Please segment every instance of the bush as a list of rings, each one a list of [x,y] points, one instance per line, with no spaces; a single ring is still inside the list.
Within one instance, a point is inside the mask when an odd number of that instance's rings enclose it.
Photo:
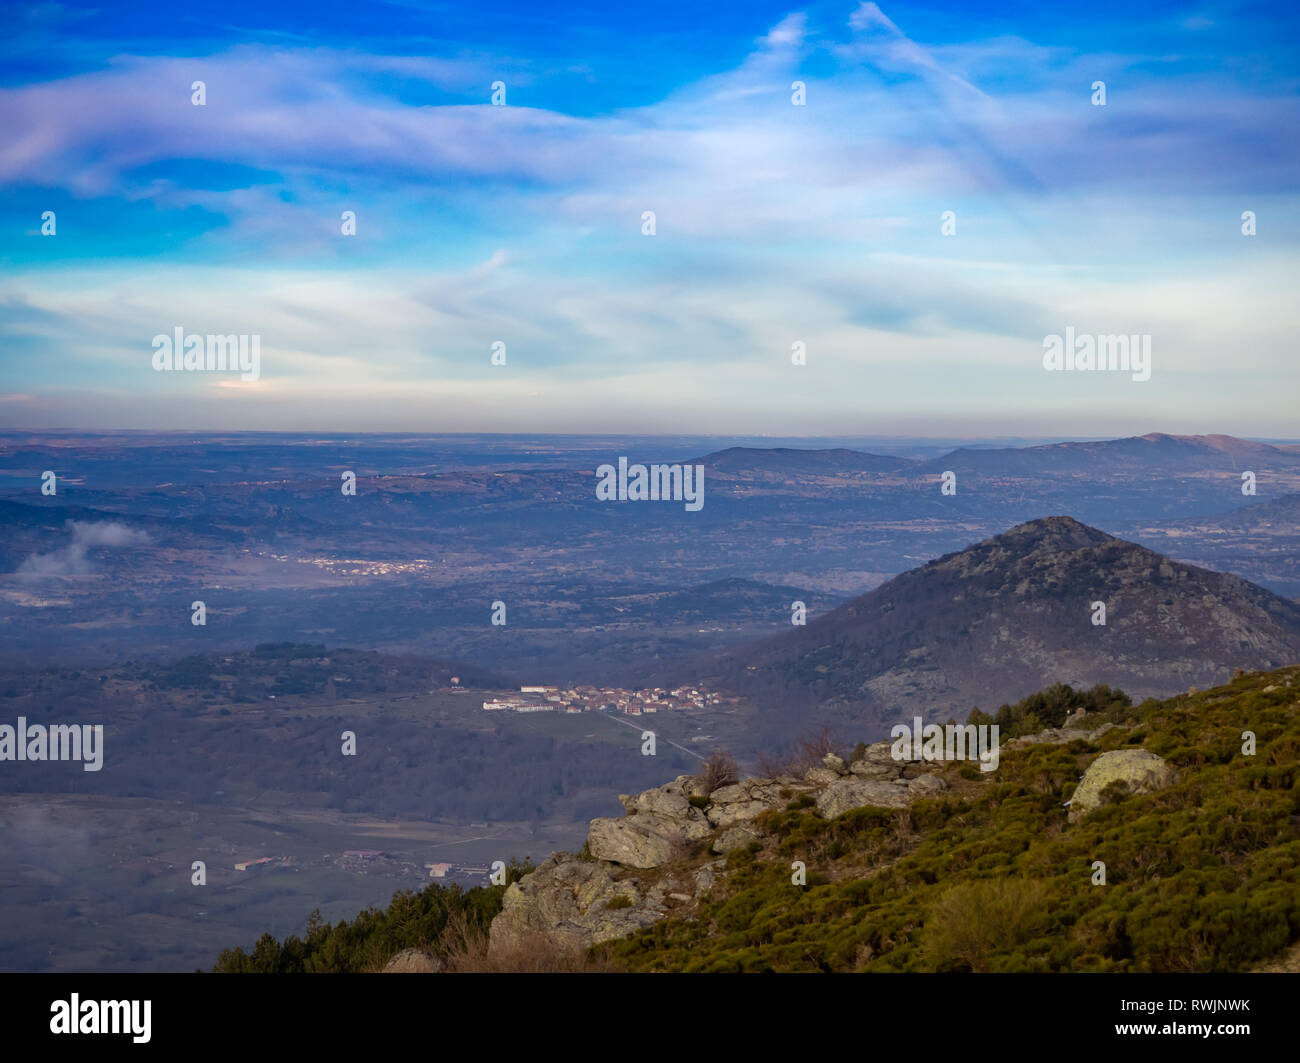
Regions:
[[[608,961],[603,951],[590,950],[585,952],[578,947],[567,945],[540,931],[532,931],[504,940],[492,942],[485,928],[460,919],[452,919],[444,932],[437,951],[446,958],[444,971],[451,973],[603,973],[616,970]]]
[[[760,775],[771,778],[785,775],[802,776],[810,769],[821,765],[826,754],[836,753],[841,746],[840,739],[828,725],[799,739],[779,755],[765,754],[759,758],[757,767]]]
[[[713,753],[705,764],[702,772],[705,789],[709,793],[724,786],[736,783],[739,778],[739,768],[734,758],[724,750],[718,750]]]
[[[922,953],[927,966],[934,970],[963,970],[986,972],[996,951],[1014,949],[1034,936],[1045,918],[1044,890],[1041,882],[1016,878],[999,878],[961,883],[945,892],[928,914],[922,939]]]

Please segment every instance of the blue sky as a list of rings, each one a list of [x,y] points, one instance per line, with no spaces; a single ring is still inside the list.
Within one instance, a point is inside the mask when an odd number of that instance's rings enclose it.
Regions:
[[[335,430],[1100,435],[1166,431],[1297,437],[1294,325],[1300,106],[1293,4],[1044,4],[791,4],[465,5],[408,1],[372,4],[20,4],[5,6],[0,44],[0,426]],[[153,371],[151,338],[174,330],[261,336],[261,379]],[[1151,335],[1151,380],[1115,373],[1046,373],[1041,362],[1045,335],[1077,333]],[[1241,212],[1256,212],[1257,235],[1242,236]],[[339,232],[344,210],[357,213],[356,236]],[[496,340],[506,343],[507,365],[489,364]],[[41,235],[42,212],[56,213],[56,235]],[[942,212],[955,212],[956,235],[940,234]],[[207,105],[192,106],[190,84],[202,80]],[[1106,106],[1093,106],[1093,81],[1106,82]],[[642,235],[642,212],[655,211],[656,235]],[[805,344],[807,365],[791,365],[793,343]],[[506,106],[489,102],[496,81],[505,83]],[[792,105],[793,82],[805,84],[805,106]]]

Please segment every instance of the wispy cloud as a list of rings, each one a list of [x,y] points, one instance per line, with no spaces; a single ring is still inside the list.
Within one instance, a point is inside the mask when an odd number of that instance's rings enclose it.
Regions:
[[[1296,182],[1300,172],[1294,69],[1272,54],[1244,78],[1235,55],[1188,57],[1136,45],[1154,32],[1134,23],[1125,55],[1061,41],[968,22],[961,36],[868,1],[839,11],[788,11],[744,30],[737,59],[683,79],[668,61],[650,102],[620,103],[583,63],[584,106],[531,106],[554,79],[574,79],[571,56],[495,52],[468,40],[425,56],[381,52],[372,39],[227,45],[196,55],[121,53],[74,73],[0,88],[0,174],[27,237],[0,272],[6,374],[42,418],[75,392],[132,393],[159,418],[186,407],[218,422],[256,421],[298,389],[325,419],[408,394],[436,404],[463,429],[500,427],[500,416],[533,417],[541,395],[557,427],[598,408],[625,418],[674,402],[681,423],[731,403],[741,431],[764,417],[855,418],[864,393],[883,405],[919,411],[935,374],[970,365],[967,402],[1055,403],[1041,376],[1023,372],[1043,334],[1069,324],[1156,334],[1168,376],[1207,372],[1226,344],[1241,353],[1220,394],[1246,394],[1263,373],[1285,369],[1287,288],[1295,279]],[[264,338],[259,386],[233,387],[146,371],[150,336],[179,324],[197,332],[256,332]],[[787,351],[795,338],[817,352],[793,393]],[[58,238],[41,238],[32,225],[48,202],[61,208]],[[496,339],[509,344],[509,369],[489,374],[486,352]],[[1237,229],[1243,209],[1260,211],[1261,236],[1252,244]],[[1210,398],[1151,388],[1168,410]],[[490,85],[506,70],[510,105],[490,106]],[[1100,77],[1111,86],[1107,108],[1090,105],[1090,85]],[[357,236],[340,235],[341,211],[357,212]],[[939,214],[955,212],[958,236],[940,236]],[[191,106],[190,84],[205,81],[207,106]],[[655,238],[640,234],[644,211],[656,213]],[[793,81],[806,83],[806,105],[791,103]],[[1167,33],[1193,36],[1161,15]]]

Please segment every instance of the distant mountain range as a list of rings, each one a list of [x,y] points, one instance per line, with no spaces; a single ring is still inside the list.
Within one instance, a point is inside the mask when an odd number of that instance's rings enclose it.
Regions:
[[[1251,441],[1220,434],[1186,436],[1152,433],[1141,436],[1097,441],[1044,444],[1025,447],[965,447],[922,461],[843,448],[813,449],[733,447],[695,459],[713,473],[842,473],[859,471],[937,473],[945,471],[1018,476],[1078,471],[1096,476],[1101,470],[1127,465],[1134,471],[1201,471],[1216,468],[1229,473],[1249,469],[1300,468],[1300,448]]]
[[[1300,661],[1300,605],[1237,577],[1183,564],[1062,515],[1034,520],[901,575],[799,628],[719,654],[703,670],[708,678],[763,705],[770,722],[796,729],[818,719],[890,722],[917,714],[964,717],[974,705],[989,711],[1054,682],[1113,685],[1137,697],[1165,695],[1223,681],[1237,668],[1268,669]]]
[[[843,448],[821,449],[733,447],[694,459],[693,464],[703,464],[710,473],[739,474],[743,473],[780,474],[816,474],[858,472],[890,472],[920,468],[920,463],[907,458],[887,456]]]
[[[931,471],[944,470],[1023,475],[1034,473],[1082,472],[1095,475],[1099,465],[1128,465],[1135,471],[1192,471],[1219,468],[1226,472],[1237,472],[1258,467],[1264,469],[1300,467],[1300,455],[1293,450],[1224,435],[1180,436],[1153,433],[1142,436],[1091,442],[1070,442],[1018,448],[980,449],[961,449],[924,463],[922,467]]]

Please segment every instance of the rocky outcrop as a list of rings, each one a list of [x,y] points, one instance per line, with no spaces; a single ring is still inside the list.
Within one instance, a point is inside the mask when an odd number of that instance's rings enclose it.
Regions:
[[[506,891],[502,911],[493,921],[490,932],[493,943],[541,932],[563,946],[585,948],[624,936],[673,912],[689,912],[724,873],[725,860],[715,858],[691,867],[684,858],[707,842],[707,850],[720,856],[765,840],[759,818],[766,812],[783,810],[802,799],[828,817],[868,804],[897,808],[946,789],[946,783],[926,767],[904,779],[904,764],[891,759],[889,742],[868,747],[866,757],[850,764],[833,754],[802,776],[753,777],[709,791],[700,776],[682,776],[662,786],[634,795],[619,795],[625,816],[592,820],[584,856],[556,853]]]
[[[583,856],[556,853],[505,892],[503,908],[489,929],[493,945],[539,933],[566,947],[583,949],[626,936],[669,915],[689,917],[725,872],[727,853],[765,842],[764,813],[811,806],[826,819],[866,806],[897,810],[950,789],[941,773],[945,764],[925,761],[918,747],[910,760],[895,760],[890,741],[863,747],[851,763],[833,754],[800,775],[750,778],[710,790],[701,776],[684,776],[636,795],[619,795],[626,815],[592,820]],[[1099,755],[1074,793],[1071,821],[1117,793],[1105,787],[1120,780],[1125,794],[1147,792],[1169,784],[1176,774],[1160,757],[1142,750],[1122,750]],[[1095,740],[1114,725],[1108,724],[1091,731],[1075,727],[1051,729],[1011,741],[1004,745]]]
[[[1154,792],[1170,785],[1177,779],[1177,771],[1158,755],[1141,749],[1125,749],[1103,753],[1089,766],[1073,795],[1070,804],[1069,821],[1074,822],[1110,799],[1135,794]]]
[[[1019,744],[1064,744],[1077,739],[1093,742],[1110,730],[1114,729],[1116,724],[1106,723],[1093,730],[1082,729],[1066,726],[1059,728],[1050,728],[1034,734],[1011,739],[1000,744],[1005,747],[1013,747]],[[1067,725],[1073,720],[1078,721],[1083,718],[1077,714],[1066,721]]]
[[[662,865],[689,844],[707,836],[717,824],[711,823],[702,811],[691,803],[691,793],[696,787],[696,777],[680,776],[671,783],[634,796],[621,795],[620,800],[628,814],[621,818],[604,818],[591,821],[587,843],[590,855],[596,859],[636,868],[647,869]]]
[[[755,778],[718,789],[710,795],[706,813],[707,820],[714,828],[725,829],[739,824],[751,822],[764,812],[783,808],[799,794],[814,790],[815,783],[791,777],[784,779]]]
[[[869,806],[892,808],[903,808],[916,799],[919,791],[913,791],[909,781],[900,778],[888,781],[850,776],[839,779],[821,792],[816,801],[816,809],[824,818],[832,818],[854,808]],[[943,790],[947,786],[936,776],[928,776]]]
[[[566,946],[582,949],[624,936],[694,902],[712,887],[723,861],[715,861],[674,873],[645,878],[610,863],[555,853],[530,874],[506,889],[502,911],[491,924],[490,935],[494,943],[539,932]]]
[[[630,816],[619,819],[598,819],[591,822],[587,843],[590,854],[595,858],[634,868],[648,869],[667,863],[687,840],[681,825],[668,818],[651,814]]]

